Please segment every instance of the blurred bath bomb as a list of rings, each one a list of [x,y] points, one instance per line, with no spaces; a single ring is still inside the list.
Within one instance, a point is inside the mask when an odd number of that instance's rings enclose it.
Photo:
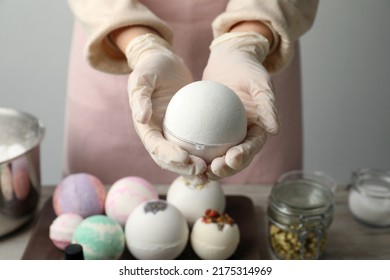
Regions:
[[[143,178],[134,176],[131,176],[120,179],[113,184],[108,191],[105,203],[105,211],[106,215],[116,220],[120,224],[124,226],[129,215],[135,208],[137,206],[145,201],[158,199],[158,193],[154,186],[149,182]]]
[[[84,257],[87,260],[118,260],[122,255],[125,248],[125,240],[123,228],[113,219],[104,215],[94,215],[85,219],[79,224],[74,233],[72,239],[72,243],[76,243],[81,245],[83,249]]]
[[[210,260],[221,260],[230,258],[233,255],[237,248],[240,240],[240,234],[238,226],[230,216],[226,213],[219,213],[216,211],[210,209],[206,211],[205,215],[197,220],[192,228],[190,240],[193,250],[201,259]]]
[[[190,225],[192,225],[198,218],[202,217],[207,209],[214,209],[220,212],[224,212],[226,204],[226,199],[222,189],[218,181],[210,181],[203,185],[193,185],[182,176],[178,176],[171,184],[168,190],[166,200],[180,210]]]
[[[66,213],[73,213],[78,214],[84,218],[95,215],[104,213],[104,206],[107,192],[103,183],[95,176],[85,173],[75,173],[77,174],[72,174],[64,178],[56,188],[53,194],[53,207],[56,214],[59,215]]]
[[[83,217],[77,214],[66,213],[58,216],[54,219],[49,228],[49,236],[54,245],[61,250],[64,250],[71,242],[73,234],[78,225],[83,221]]]
[[[178,209],[164,200],[154,200],[145,202],[135,208],[128,218],[125,227],[125,236],[128,249],[135,258],[143,260],[171,260],[177,258],[182,252],[186,246],[189,236],[189,229],[184,217]]]
[[[191,154],[201,157],[207,162],[211,162],[215,158],[224,155],[229,148],[242,142],[246,136],[247,130],[247,123],[246,112],[243,104],[237,95],[229,88],[222,84],[210,81],[198,81],[186,85],[175,94],[169,103],[166,112],[163,123],[164,136],[168,140],[176,143]]]

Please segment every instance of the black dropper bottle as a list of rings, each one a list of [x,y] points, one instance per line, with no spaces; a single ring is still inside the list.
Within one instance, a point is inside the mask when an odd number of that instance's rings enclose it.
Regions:
[[[82,247],[80,244],[69,244],[64,250],[64,256],[65,260],[84,260],[83,248]]]

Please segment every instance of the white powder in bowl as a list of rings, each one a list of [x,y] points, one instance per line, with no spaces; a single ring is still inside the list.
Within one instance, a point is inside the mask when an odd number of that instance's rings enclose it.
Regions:
[[[0,163],[3,162],[8,161],[6,160],[12,159],[23,154],[26,150],[27,149],[23,146],[19,144],[12,144],[8,145],[0,145]]]

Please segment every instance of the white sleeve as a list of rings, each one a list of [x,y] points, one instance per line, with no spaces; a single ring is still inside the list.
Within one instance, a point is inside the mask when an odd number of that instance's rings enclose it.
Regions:
[[[171,43],[173,35],[169,27],[146,7],[135,0],[68,0],[70,8],[76,19],[81,25],[86,32],[87,40],[84,52],[87,62],[94,68],[101,71],[117,74],[122,74],[129,73],[130,69],[124,56],[108,38],[108,34],[115,29],[126,26],[137,25],[142,25],[150,27],[154,29],[167,41]]]
[[[237,23],[242,21],[255,20],[261,21],[267,24],[279,38],[273,52],[269,54],[263,64],[271,74],[281,70],[290,62],[293,55],[295,41],[303,34],[310,29],[314,21],[318,5],[318,0],[265,0],[261,1],[257,0],[230,0],[225,11],[214,20],[212,25],[214,37],[217,37],[227,32]]]

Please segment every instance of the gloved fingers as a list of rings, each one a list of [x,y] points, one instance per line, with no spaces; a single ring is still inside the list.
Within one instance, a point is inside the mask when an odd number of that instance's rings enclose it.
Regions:
[[[254,78],[248,77],[243,81],[235,81],[235,83],[225,82],[224,84],[228,86],[239,96],[245,107],[248,119],[248,123],[254,123],[261,126],[270,134],[276,134],[279,130],[279,121],[275,101],[275,97],[272,86],[266,77],[260,77]],[[258,71],[256,76],[260,76]]]
[[[237,173],[247,167],[251,162],[254,156],[260,151],[264,144],[266,140],[266,134],[264,130],[260,127],[256,125],[253,125],[249,128],[247,136],[243,143],[233,147],[228,150],[225,156],[214,159],[210,165],[206,173],[207,177],[211,180],[219,180],[225,177],[231,176]]]
[[[180,57],[173,52],[170,45],[162,38],[153,34],[147,34],[138,36],[132,40],[128,45],[125,52],[128,64],[132,71],[129,77],[128,85],[129,101],[133,114],[134,120],[141,124],[149,123],[154,116],[162,118],[165,112],[166,107],[170,99],[174,94],[178,90],[186,84],[192,81],[192,75]]]
[[[128,86],[129,100],[134,120],[138,122],[143,124],[148,122],[151,118],[152,114],[152,103],[151,98],[152,94],[155,89],[155,85],[157,80],[157,75],[153,73],[141,73],[138,71],[133,71],[129,77]]]
[[[223,179],[223,178],[231,176],[239,172],[239,170],[236,170],[228,166],[228,164],[226,163],[225,156],[214,159],[208,168],[206,172],[206,175],[209,180],[211,180],[215,181]]]
[[[269,41],[262,35],[256,32],[228,32],[218,37],[213,40],[210,46],[210,50],[221,49],[221,48],[227,52],[231,52],[237,50],[255,55],[256,58],[260,63],[264,60],[268,53],[270,48]]]
[[[247,111],[248,121],[261,125],[267,132],[274,134],[278,132],[279,126],[275,104],[275,98],[271,79],[269,74],[262,64],[269,51],[269,41],[263,36],[254,32],[229,32],[218,37],[213,40],[210,46],[211,53],[206,67],[203,73],[203,78],[216,81],[225,84],[234,90],[243,102]],[[245,77],[241,74],[245,72]]]
[[[256,109],[256,113],[259,118],[263,128],[270,134],[276,134],[279,130],[279,121],[277,111],[275,104],[275,96],[273,91],[271,82],[269,81],[266,83],[258,84],[250,86],[250,94],[252,98],[252,102],[254,103]]]
[[[265,130],[260,127],[256,125],[252,125],[249,129],[246,137],[244,141],[240,144],[229,149],[226,154],[225,159],[226,165],[235,170],[241,170],[247,167],[251,162],[254,156],[261,150],[264,145],[266,141],[267,136]]]
[[[193,155],[189,155],[187,151],[183,150],[180,146],[173,142],[166,140],[163,136],[160,130],[156,129],[152,129],[144,133],[143,142],[145,147],[156,163],[158,163],[161,168],[174,172],[185,175],[198,175],[204,173],[207,167],[206,162],[202,159]]]
[[[201,179],[207,167],[206,163],[201,159],[193,156],[189,156],[189,160],[187,162],[183,163],[172,162],[168,163],[160,158],[153,154],[152,153],[152,157],[157,164],[163,169],[179,174],[187,179],[191,182],[198,184],[206,181]]]
[[[125,53],[130,69],[134,69],[139,63],[140,65],[147,56],[144,56],[145,53],[157,51],[168,54],[172,53],[170,44],[165,40],[159,36],[154,34],[148,33],[143,35],[138,36],[129,42],[128,46],[126,48]]]
[[[197,178],[198,182],[204,181],[202,182],[205,183],[205,176],[204,174],[207,169],[207,163],[202,159],[198,157],[193,155],[189,155],[190,159],[189,163],[190,163],[195,167],[190,174],[186,173],[188,174],[181,173],[188,176],[189,175],[199,177]]]
[[[164,163],[165,165],[176,164],[187,164],[190,159],[189,154],[175,143],[166,140],[163,136],[161,130],[151,128],[145,132],[140,134],[144,145],[147,151],[153,156],[161,163]],[[139,126],[148,126],[146,125],[135,126],[139,134]]]

